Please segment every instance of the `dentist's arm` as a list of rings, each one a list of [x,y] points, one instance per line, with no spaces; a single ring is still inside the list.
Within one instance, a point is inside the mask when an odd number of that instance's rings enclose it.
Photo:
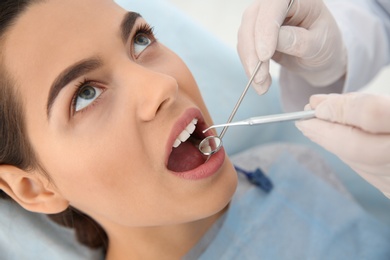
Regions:
[[[315,95],[310,98],[310,107],[316,110],[316,119],[304,120],[296,123],[297,127],[310,139],[336,155],[366,180],[377,188],[390,198],[390,96],[384,96],[361,93],[350,93],[346,94]]]

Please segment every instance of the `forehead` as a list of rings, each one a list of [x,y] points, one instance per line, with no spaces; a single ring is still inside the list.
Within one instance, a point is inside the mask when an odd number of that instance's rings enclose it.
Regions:
[[[95,55],[107,45],[108,39],[120,38],[120,23],[126,11],[110,0],[49,0],[41,3],[32,5],[27,11],[20,16],[7,35],[4,44],[4,62],[8,70],[21,85],[27,82],[45,86],[50,83],[64,67],[78,60]]]

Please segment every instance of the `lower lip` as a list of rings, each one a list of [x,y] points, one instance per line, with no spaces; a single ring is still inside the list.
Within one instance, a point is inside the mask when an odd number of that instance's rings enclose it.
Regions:
[[[211,156],[208,161],[204,163],[198,167],[192,170],[184,172],[171,172],[175,175],[182,178],[192,180],[199,180],[207,178],[216,174],[223,164],[225,159],[225,152],[223,146],[218,152],[212,155]]]

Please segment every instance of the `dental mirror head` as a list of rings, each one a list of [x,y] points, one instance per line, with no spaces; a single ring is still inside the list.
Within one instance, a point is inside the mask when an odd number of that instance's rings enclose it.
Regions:
[[[213,155],[214,154],[219,151],[222,146],[222,141],[219,137],[215,136],[208,136],[201,141],[198,148],[201,153],[207,156]]]

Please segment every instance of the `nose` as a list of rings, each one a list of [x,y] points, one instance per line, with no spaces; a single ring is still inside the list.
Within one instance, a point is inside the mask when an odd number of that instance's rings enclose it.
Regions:
[[[160,111],[167,108],[172,105],[175,101],[177,97],[178,89],[178,83],[175,78],[169,75],[151,70],[147,69],[143,69],[141,73],[140,77],[143,78],[139,87],[139,91],[137,95],[139,97],[138,101],[137,112],[139,118],[144,121],[149,121],[153,120]]]

